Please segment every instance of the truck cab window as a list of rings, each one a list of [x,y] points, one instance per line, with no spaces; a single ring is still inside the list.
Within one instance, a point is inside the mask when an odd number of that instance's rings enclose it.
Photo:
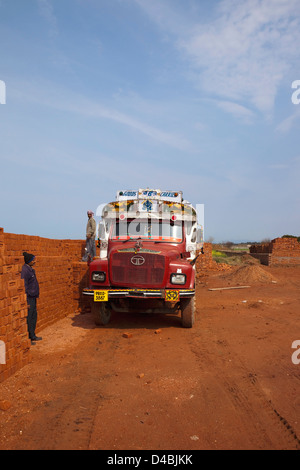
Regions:
[[[144,220],[140,221],[132,220],[128,220],[124,221],[117,221],[114,223],[112,232],[111,239],[114,240],[133,238],[143,238],[158,241],[166,241],[180,243],[183,239],[182,225],[180,222],[176,223],[168,221],[164,221]]]

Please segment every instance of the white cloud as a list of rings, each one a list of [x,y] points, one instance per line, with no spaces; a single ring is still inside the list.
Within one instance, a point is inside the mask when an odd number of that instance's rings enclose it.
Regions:
[[[77,103],[64,101],[55,104],[47,103],[51,106],[57,107],[65,110],[78,113],[84,116],[106,119],[122,124],[148,136],[152,139],[158,141],[171,147],[183,150],[190,150],[192,145],[184,138],[172,133],[170,133],[147,124],[139,119],[123,113],[111,108],[108,108],[100,104],[96,104],[88,99],[81,97],[77,97]]]
[[[202,85],[207,91],[236,100],[244,100],[252,104],[259,110],[265,113],[272,111],[277,91],[283,78],[290,68],[290,61],[298,56],[298,46],[300,39],[300,25],[299,17],[294,16],[299,11],[299,2],[279,0],[251,0],[241,1],[232,0],[220,3],[219,15],[213,23],[205,25],[197,25],[188,37],[180,41],[181,48],[190,56],[194,67],[200,72],[200,80]]]
[[[276,127],[276,131],[277,131],[283,134],[287,134],[293,127],[296,121],[298,121],[300,118],[300,106],[299,104],[296,108],[295,112],[285,119]]]
[[[271,169],[280,170],[288,169],[290,167],[286,164],[271,164],[273,165],[269,165],[270,170]]]
[[[185,151],[192,151],[192,145],[188,140],[174,132],[168,132],[145,122],[142,119],[106,106],[82,95],[75,94],[69,90],[56,87],[54,89],[53,84],[45,82],[37,84],[24,82],[16,84],[12,92],[17,99],[27,102],[30,102],[67,112],[76,114],[84,117],[109,120],[126,126],[145,135],[154,140],[173,148]]]
[[[52,38],[58,34],[58,30],[57,19],[54,13],[53,8],[53,7],[50,0],[37,0],[38,8],[40,15],[45,19],[49,26],[49,33]]]
[[[153,7],[149,7],[149,2],[142,0],[136,0],[159,26],[172,34],[177,34],[175,38],[175,45],[189,61],[195,85],[213,97],[218,95],[227,101],[238,102],[242,105],[253,107],[268,116],[272,114],[276,96],[283,79],[293,67],[299,66],[300,20],[300,0],[224,0],[214,3],[216,7],[213,18],[209,21],[203,22],[200,14],[193,19],[184,16],[176,32],[176,22],[178,18],[174,11],[173,2],[168,1],[159,9],[160,2],[153,0]],[[169,5],[168,13],[165,5]]]
[[[244,122],[248,123],[252,122],[255,115],[253,112],[244,106],[240,105],[240,104],[229,101],[225,101],[219,100],[221,101],[216,101],[217,106],[227,112],[233,115],[238,118],[241,118]]]
[[[195,129],[202,132],[207,130],[207,125],[203,123],[198,121],[198,122],[195,123],[194,126]]]

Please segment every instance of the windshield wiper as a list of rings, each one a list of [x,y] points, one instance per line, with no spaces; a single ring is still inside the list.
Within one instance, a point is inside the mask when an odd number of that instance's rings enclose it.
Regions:
[[[127,243],[129,241],[134,240],[131,238],[127,238],[129,239],[123,240],[123,243]]]
[[[129,241],[135,241],[143,238],[139,237],[137,238],[128,238],[128,239],[123,241],[123,243],[125,243]]]

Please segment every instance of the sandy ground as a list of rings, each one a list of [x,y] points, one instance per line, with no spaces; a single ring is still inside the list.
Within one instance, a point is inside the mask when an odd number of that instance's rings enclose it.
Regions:
[[[197,319],[194,329],[182,329],[179,317],[173,316],[137,314],[114,314],[111,323],[106,327],[95,327],[91,314],[74,314],[41,331],[44,340],[32,348],[32,362],[0,385],[0,401],[8,401],[9,408],[0,412],[0,450],[35,449],[132,450],[265,449],[300,449],[300,366],[292,362],[292,343],[300,338],[300,268],[275,268],[248,265],[221,273],[198,278],[197,293]],[[238,289],[210,290],[222,287],[236,287],[251,286]]]

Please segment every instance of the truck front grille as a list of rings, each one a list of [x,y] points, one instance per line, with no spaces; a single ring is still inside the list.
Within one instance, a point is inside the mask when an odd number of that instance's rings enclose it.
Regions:
[[[113,284],[129,287],[138,285],[148,287],[157,287],[161,285],[163,281],[165,270],[165,259],[162,255],[143,253],[137,253],[137,255],[145,260],[142,265],[134,265],[131,261],[135,254],[131,252],[132,253],[113,253],[111,260],[111,279]]]

